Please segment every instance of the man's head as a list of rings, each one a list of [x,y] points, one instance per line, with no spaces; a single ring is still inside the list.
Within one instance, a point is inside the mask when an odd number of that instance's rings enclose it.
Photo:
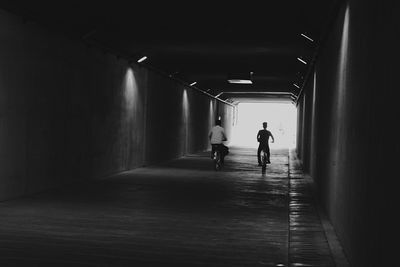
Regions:
[[[263,122],[263,124],[262,124],[264,129],[268,128],[267,127],[267,122]]]
[[[216,125],[221,126],[221,120],[217,119],[215,122]]]

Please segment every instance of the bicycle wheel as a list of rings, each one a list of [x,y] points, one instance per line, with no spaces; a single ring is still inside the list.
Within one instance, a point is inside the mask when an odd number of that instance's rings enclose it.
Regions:
[[[263,149],[262,154],[262,170],[264,171],[266,170],[267,162],[267,156],[265,151]]]
[[[215,170],[220,170],[221,168],[221,158],[220,153],[221,152],[217,151],[214,158],[214,166]]]

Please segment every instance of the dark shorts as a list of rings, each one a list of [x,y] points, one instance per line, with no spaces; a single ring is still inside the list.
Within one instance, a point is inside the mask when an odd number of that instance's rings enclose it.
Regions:
[[[217,150],[221,151],[223,156],[227,155],[229,152],[229,148],[223,144],[212,144],[211,156],[212,155],[213,155],[216,150]]]

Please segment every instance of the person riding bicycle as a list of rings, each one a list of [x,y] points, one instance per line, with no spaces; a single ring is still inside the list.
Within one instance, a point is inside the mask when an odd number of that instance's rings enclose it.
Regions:
[[[218,150],[221,152],[221,163],[225,162],[224,161],[224,157],[229,153],[228,147],[223,144],[223,141],[227,141],[227,137],[226,137],[224,128],[221,125],[221,120],[217,119],[215,123],[216,124],[211,130],[209,134],[209,139],[212,147],[211,152],[211,157],[213,160],[215,151]]]
[[[258,132],[257,136],[257,140],[259,143],[258,152],[257,150],[258,165],[261,166],[262,166],[261,159],[261,155],[260,155],[262,150],[265,149],[265,151],[267,155],[267,163],[270,163],[270,156],[269,141],[269,137],[273,138],[272,139],[272,143],[274,142],[274,138],[271,132],[267,130],[266,131],[267,126],[267,122],[263,122],[263,129]]]

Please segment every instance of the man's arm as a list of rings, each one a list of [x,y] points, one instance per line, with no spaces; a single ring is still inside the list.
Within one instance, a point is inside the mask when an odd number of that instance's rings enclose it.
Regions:
[[[274,138],[271,132],[270,131],[270,135],[272,139],[272,143],[274,143]]]
[[[257,141],[260,142],[259,137],[260,139],[260,130],[257,134]]]
[[[210,131],[208,136],[210,141],[211,141],[212,133],[212,131]]]

